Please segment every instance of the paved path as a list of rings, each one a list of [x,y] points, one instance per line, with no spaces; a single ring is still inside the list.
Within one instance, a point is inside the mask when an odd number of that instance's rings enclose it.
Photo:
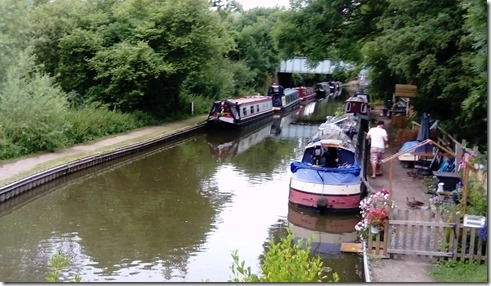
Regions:
[[[384,187],[391,190],[391,197],[394,201],[396,205],[396,209],[405,210],[411,209],[406,205],[407,197],[411,198],[413,197],[417,200],[425,203],[422,208],[423,209],[429,206],[429,200],[425,193],[426,188],[421,179],[414,179],[406,173],[412,169],[403,168],[399,160],[396,158],[382,165],[383,175],[374,179],[368,179],[371,186],[376,190],[378,190]],[[433,265],[428,258],[420,258],[415,256],[403,255],[397,255],[401,258],[395,259],[370,259],[372,270],[372,282],[434,282],[430,275]],[[395,146],[395,138],[391,133],[390,118],[379,117],[375,120],[383,120],[389,135],[390,146],[383,157],[387,157],[398,152],[401,146]],[[381,107],[376,113],[381,114]]]
[[[170,132],[175,131],[204,122],[206,115],[201,115],[184,120],[165,124],[138,129],[127,133],[108,137],[83,144],[78,145],[51,153],[47,153],[25,157],[17,159],[0,162],[0,185],[5,185],[11,182],[44,170],[93,154],[100,153],[119,147],[126,146],[156,138]]]

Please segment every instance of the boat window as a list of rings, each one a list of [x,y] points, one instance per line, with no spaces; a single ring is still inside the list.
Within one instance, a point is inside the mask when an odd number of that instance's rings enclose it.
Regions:
[[[338,166],[338,155],[337,148],[333,147],[329,147],[322,155],[323,158],[325,158],[325,163],[323,164],[327,167],[333,168],[337,168]]]
[[[250,109],[250,113],[253,114],[254,112],[254,106],[251,106]]]
[[[245,107],[243,109],[243,116],[246,116],[247,115],[247,111]]]
[[[259,112],[259,105],[257,105],[257,112]]]
[[[342,149],[340,149],[338,153],[338,157],[339,157],[338,161],[340,165],[344,165],[346,164],[350,165],[354,164],[354,155],[352,152]]]
[[[367,104],[363,103],[361,105],[361,111],[360,112],[364,114],[367,113]]]
[[[351,103],[352,102],[347,102],[345,103],[345,107],[344,111],[347,113],[351,113],[351,108],[352,110]]]

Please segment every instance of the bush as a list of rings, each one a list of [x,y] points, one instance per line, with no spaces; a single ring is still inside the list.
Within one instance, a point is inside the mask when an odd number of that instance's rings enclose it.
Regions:
[[[278,243],[270,242],[261,266],[262,275],[252,274],[250,267],[245,267],[244,261],[240,262],[236,250],[232,255],[234,261],[231,270],[236,277],[228,282],[321,282],[326,279],[322,261],[319,256],[313,257],[310,256],[310,246],[312,238],[306,241],[301,239],[295,244],[293,232],[289,231],[287,236]],[[338,273],[333,273],[333,282],[339,281]]]
[[[82,143],[105,136],[119,133],[134,129],[143,126],[143,122],[137,119],[137,117],[131,114],[125,114],[115,111],[111,111],[104,107],[94,103],[80,110],[71,110],[67,115],[66,119],[70,126],[67,130],[66,134],[72,144]]]
[[[67,145],[67,140],[65,132],[69,127],[65,119],[68,109],[65,94],[53,81],[50,77],[41,73],[33,63],[34,59],[28,52],[20,53],[18,63],[11,66],[7,72],[7,78],[0,88],[0,135],[2,147],[7,149],[2,150],[0,160],[41,151],[53,151]]]
[[[46,282],[60,282],[62,274],[63,274],[62,271],[66,268],[70,266],[71,260],[71,259],[63,255],[62,255],[60,251],[57,251],[54,256],[50,258],[49,263],[50,268],[51,270],[46,278]],[[81,282],[81,277],[77,274],[69,281],[74,282]]]

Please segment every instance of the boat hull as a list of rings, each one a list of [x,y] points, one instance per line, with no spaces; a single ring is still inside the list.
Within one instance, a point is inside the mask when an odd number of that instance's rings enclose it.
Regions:
[[[257,95],[242,98],[223,100],[214,102],[209,114],[207,121],[207,126],[216,129],[242,129],[250,125],[266,119],[272,119],[273,112],[271,98],[266,96]]]
[[[287,113],[299,108],[301,100],[299,99],[296,100],[287,105],[279,107],[275,106],[273,106],[273,110],[274,114]]]
[[[343,195],[330,194],[328,193],[324,194],[312,193],[300,190],[290,187],[289,194],[289,201],[292,205],[297,206],[317,209],[322,210],[326,210],[347,211],[354,212],[359,211],[359,204],[362,198],[361,191],[355,194]],[[327,185],[326,189],[331,186]]]
[[[218,118],[211,120],[207,120],[207,127],[220,130],[241,130],[247,128],[256,124],[257,123],[262,124],[262,123],[273,119],[273,114],[272,110],[262,114],[242,120],[231,120],[229,121]]]

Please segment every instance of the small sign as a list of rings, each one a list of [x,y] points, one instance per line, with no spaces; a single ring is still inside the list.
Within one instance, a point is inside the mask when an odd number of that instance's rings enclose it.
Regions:
[[[480,228],[484,226],[486,221],[486,217],[482,216],[468,215],[464,215],[464,220],[463,224],[465,227]]]
[[[412,98],[416,97],[417,86],[416,85],[402,84],[396,84],[395,87],[395,95],[399,97],[403,97]]]

